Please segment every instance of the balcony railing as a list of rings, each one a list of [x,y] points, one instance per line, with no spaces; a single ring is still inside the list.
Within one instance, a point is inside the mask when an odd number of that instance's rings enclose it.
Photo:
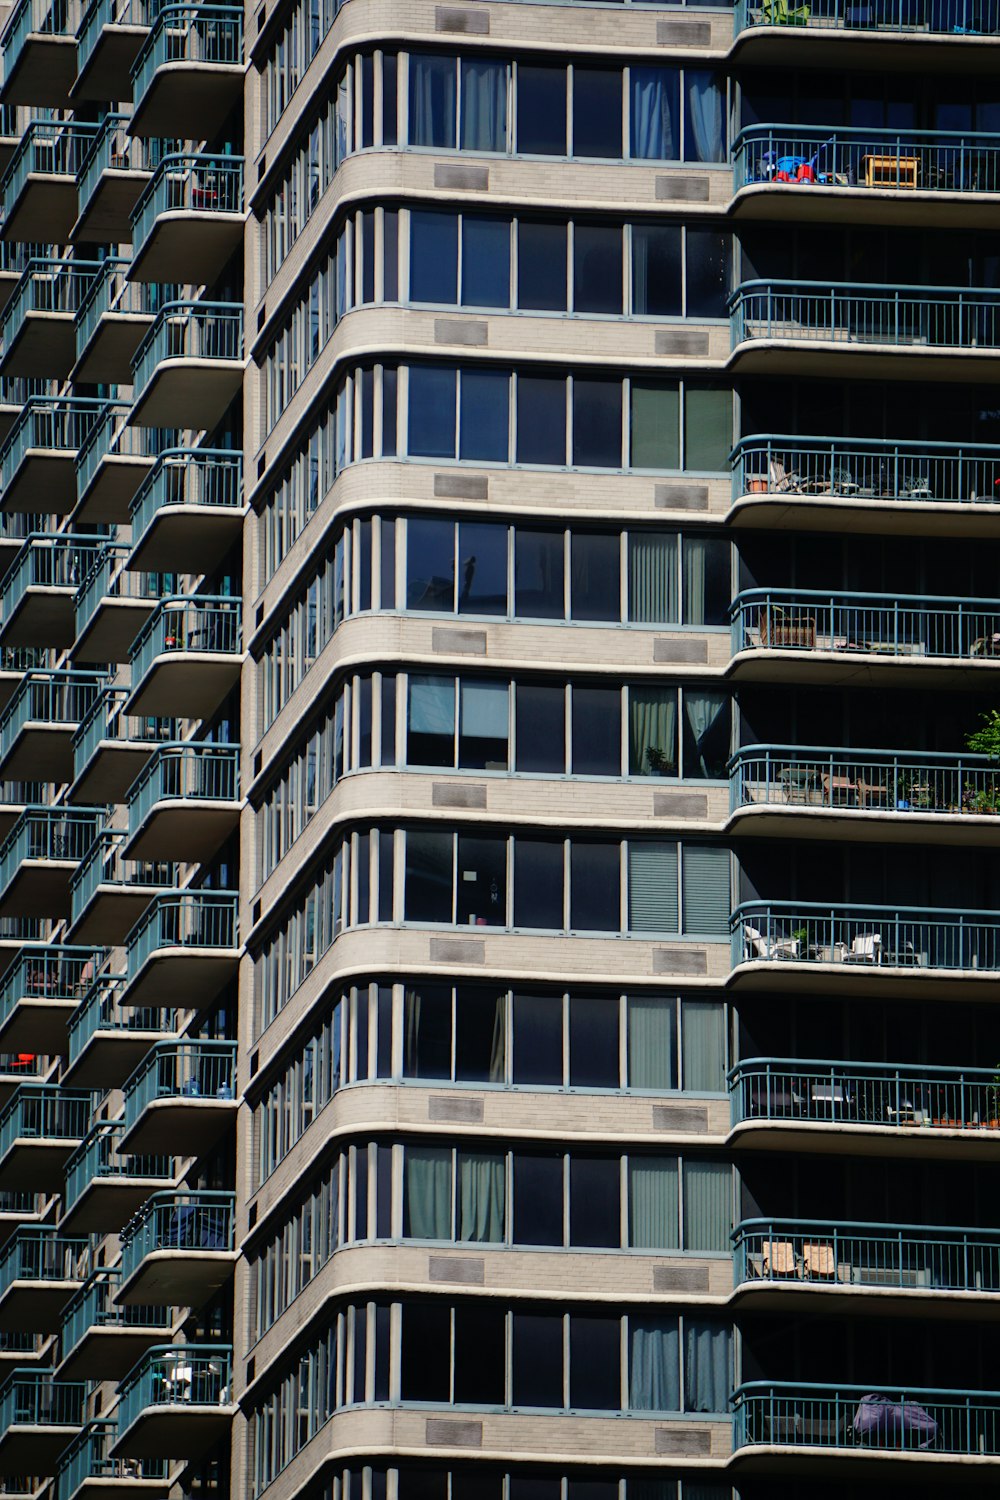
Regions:
[[[94,421],[79,448],[76,461],[77,492],[80,497],[85,493],[103,462],[110,457],[151,461],[155,451],[154,440],[158,435],[155,431],[125,424],[131,409],[131,402],[108,402]]]
[[[89,1092],[73,1091],[58,1086],[26,1083],[19,1086],[0,1116],[0,1158],[6,1155],[18,1139],[80,1141],[87,1132],[92,1106],[92,1097]]]
[[[117,1480],[125,1492],[133,1483],[138,1491],[150,1488],[148,1481],[155,1481],[165,1486],[168,1475],[168,1461],[161,1458],[122,1458],[112,1456],[111,1450],[118,1435],[118,1421],[97,1421],[88,1424],[66,1448],[59,1461],[55,1500],[68,1500]]]
[[[209,509],[237,509],[243,504],[242,455],[230,451],[207,449],[188,450],[172,448],[160,455],[141,485],[132,504],[130,519],[134,546],[140,541],[161,509],[173,506],[197,506]]]
[[[241,7],[205,4],[171,4],[163,7],[153,21],[152,28],[132,68],[133,96],[137,107],[146,93],[158,69],[171,63],[222,65],[241,65],[243,61],[243,11]]]
[[[97,969],[106,957],[106,951],[100,948],[57,945],[28,945],[6,971],[0,984],[0,1021],[5,1022],[23,1000],[81,1001],[93,986]]]
[[[0,1432],[14,1425],[79,1427],[83,1420],[83,1406],[86,1387],[83,1382],[67,1382],[53,1379],[51,1371],[21,1369],[13,1372],[0,1389]]]
[[[886,811],[905,813],[994,813],[1000,811],[1000,766],[982,755],[897,754],[874,750],[825,750],[821,748],[755,745],[741,748],[729,763],[732,812],[748,807],[829,808],[859,812]]]
[[[232,1252],[235,1247],[235,1194],[220,1192],[197,1191],[180,1193],[162,1192],[153,1194],[137,1215],[121,1232],[122,1281],[128,1281],[148,1254],[161,1251],[192,1252]]]
[[[181,946],[225,950],[235,949],[238,944],[238,898],[236,893],[210,890],[194,890],[156,897],[126,939],[127,970],[131,979],[157,950]]]
[[[753,961],[790,961],[799,964],[824,963],[867,971],[886,966],[968,972],[1000,972],[1000,919],[995,911],[902,908],[860,905],[831,906],[818,903],[756,901],[742,904],[731,917],[733,966]]]
[[[6,758],[24,727],[30,723],[67,727],[81,724],[105,681],[103,674],[60,670],[48,673],[32,672],[26,675],[0,720],[0,760]]]
[[[125,1131],[130,1131],[141,1115],[153,1102],[166,1099],[213,1099],[230,1100],[234,1098],[236,1045],[233,1041],[158,1042],[123,1086]]]
[[[120,1122],[101,1122],[89,1132],[67,1161],[64,1211],[69,1212],[92,1183],[99,1181],[136,1178],[166,1181],[172,1181],[174,1176],[174,1162],[172,1157],[119,1154],[118,1145],[124,1131]],[[0,1138],[2,1138],[2,1121],[0,1121]]]
[[[136,638],[132,656],[132,682],[134,687],[142,681],[156,658],[167,652],[238,654],[241,649],[241,601],[230,597],[214,596],[174,596],[165,599]]]
[[[76,599],[76,634],[80,637],[97,614],[101,602],[104,598],[153,600],[162,596],[160,576],[126,569],[124,563],[131,551],[130,544],[109,543],[103,538],[100,551],[91,554]]]
[[[130,0],[92,0],[85,10],[77,31],[77,71],[80,76],[84,73],[100,42],[104,28],[111,25],[129,25],[142,24],[141,7],[136,5],[137,15],[132,16]]]
[[[1000,34],[1000,3],[996,0],[899,0],[873,0],[857,5],[848,0],[808,0],[800,5],[794,0],[736,0],[735,13],[736,35],[751,27],[769,25],[814,27],[837,30],[904,33],[928,32],[949,37]]]
[[[847,1222],[755,1219],[742,1222],[733,1232],[736,1286],[765,1282],[785,1285],[860,1286],[898,1290],[927,1289],[979,1293],[1000,1291],[1000,1233],[991,1230]]]
[[[832,131],[777,124],[752,126],[741,131],[733,145],[734,190],[753,184],[796,184],[944,192],[997,193],[1000,189],[1000,135],[963,132],[899,131],[838,127]]]
[[[126,983],[125,975],[102,975],[92,986],[68,1022],[68,1059],[71,1066],[82,1055],[90,1041],[99,1032],[117,1031],[125,1035],[148,1033],[151,1038],[177,1029],[178,1015],[177,1011],[134,1006],[121,1003],[120,997]]]
[[[750,650],[820,650],[849,656],[863,654],[894,658],[968,659],[1000,657],[1000,604],[997,600],[897,595],[876,595],[780,589],[754,589],[740,593],[731,607],[733,655]]]
[[[196,802],[204,800],[236,801],[239,795],[239,750],[230,746],[188,742],[182,745],[164,746],[155,753],[128,793],[129,834],[134,835],[157,804],[166,800],[184,799]]]
[[[53,37],[74,37],[80,18],[81,0],[18,0],[0,37],[5,75],[10,76],[30,35],[43,35]]]
[[[5,212],[8,216],[31,175],[38,175],[49,178],[63,175],[76,181],[98,129],[95,125],[72,122],[43,120],[35,118],[27,125],[18,148],[0,185],[0,197]],[[39,0],[26,0],[31,5]]]
[[[88,1275],[90,1247],[88,1238],[61,1235],[51,1227],[27,1226],[16,1233],[0,1253],[0,1294],[6,1293],[17,1281],[82,1281]]]
[[[99,130],[94,136],[80,170],[78,178],[79,200],[81,211],[89,204],[104,172],[111,169],[128,170],[133,164],[130,160],[131,140],[127,133],[128,116],[120,113],[109,113],[101,123]],[[88,17],[105,7],[94,5],[88,13]],[[78,71],[82,71],[83,61],[78,52]],[[99,24],[95,29],[95,41],[99,36],[102,28]]]
[[[871,440],[753,435],[740,440],[732,455],[734,500],[748,494],[779,494],[784,500],[822,496],[860,500],[986,504],[1000,504],[1000,448],[922,442],[918,444]]]
[[[74,773],[77,778],[86,770],[101,744],[107,742],[156,744],[176,738],[176,724],[171,720],[129,715],[121,713],[121,706],[128,698],[130,690],[123,688],[105,688],[93,698],[90,708],[81,721],[73,742],[74,756]]]
[[[1000,1392],[852,1385],[836,1386],[804,1383],[759,1381],[743,1384],[734,1394],[735,1427],[734,1448],[763,1444],[844,1449],[856,1454],[863,1449],[905,1453],[928,1451],[938,1454],[979,1456],[1000,1454]]]
[[[134,362],[133,388],[137,399],[150,382],[157,367],[170,359],[241,361],[243,356],[243,308],[232,303],[174,301],[164,305],[139,345]]]
[[[120,1403],[118,1408],[119,1430],[123,1435],[145,1408],[167,1405],[182,1404],[191,1407],[217,1408],[229,1404],[232,1384],[232,1348],[225,1345],[165,1345],[150,1350],[119,1385]]]
[[[76,317],[100,270],[100,262],[45,258],[33,258],[28,261],[5,309],[0,324],[0,359],[7,355],[30,314],[46,314]]]
[[[152,318],[164,299],[174,293],[174,289],[156,284],[128,281],[126,274],[130,262],[127,257],[114,256],[106,259],[81,301],[76,321],[77,337],[77,355],[81,355],[93,338],[102,320],[109,315]],[[131,403],[118,403],[128,409]]]
[[[133,228],[132,243],[138,249],[147,238],[157,217],[167,212],[177,211],[243,214],[243,158],[199,153],[168,155],[162,159],[137,203],[132,219]]]
[[[846,1124],[897,1128],[922,1126],[981,1131],[1000,1128],[1000,1080],[995,1069],[959,1068],[914,1064],[832,1062],[820,1060],[757,1058],[740,1061],[728,1074],[734,1126],[756,1120],[825,1125],[833,1119]]]
[[[72,534],[31,533],[14,560],[0,590],[0,620],[9,621],[31,588],[59,588],[76,591],[92,566],[96,552],[108,545],[104,537]]]
[[[161,1328],[169,1331],[172,1323],[171,1310],[165,1306],[119,1305],[113,1299],[122,1279],[120,1270],[101,1268],[95,1271],[66,1305],[62,1326],[62,1357],[78,1346],[91,1328]]]
[[[849,350],[873,346],[964,350],[994,350],[1000,342],[1000,294],[996,290],[850,283],[840,284],[762,280],[742,284],[729,300],[733,348],[764,338],[781,338],[805,344],[834,341]]]
[[[121,852],[127,836],[124,830],[104,830],[98,836],[95,829],[95,836],[81,857],[79,868],[71,877],[72,919],[78,921],[101,886],[116,886],[128,893],[140,888],[159,889],[170,888],[176,884],[177,868],[173,864],[123,858]]]
[[[77,453],[86,439],[94,422],[102,415],[105,402],[96,399],[79,397],[49,399],[37,397],[29,399],[11,430],[0,452],[0,487],[7,486],[29,450],[40,450],[50,453]]]
[[[26,807],[0,848],[0,892],[4,892],[24,864],[29,861],[56,861],[77,863],[92,846],[104,817],[103,808],[41,807]]]

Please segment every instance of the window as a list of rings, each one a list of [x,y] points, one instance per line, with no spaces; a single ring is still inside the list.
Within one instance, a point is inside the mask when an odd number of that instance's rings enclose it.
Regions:
[[[618,622],[621,618],[620,583],[620,536],[614,533],[608,534],[579,532],[571,535],[571,617],[575,620]]]
[[[564,562],[565,536],[561,531],[532,531],[518,528],[515,533],[514,556],[514,613],[522,617],[561,619],[565,617],[565,566]]]
[[[517,304],[520,309],[565,311],[567,307],[567,227],[565,223],[549,223],[521,220],[518,224],[518,281]]]
[[[505,770],[508,765],[508,686],[504,683],[468,681],[460,683],[459,767],[472,769]]]
[[[563,1042],[562,999],[552,995],[514,994],[512,1004],[513,1026],[513,1063],[512,1078],[514,1083],[561,1085],[563,1081]]]
[[[457,300],[458,270],[458,219],[456,215],[410,210],[410,301],[453,305]]]
[[[505,926],[507,922],[507,843],[505,838],[480,837],[459,834],[457,839],[458,851],[456,907],[456,920],[460,926]]]
[[[483,462],[507,462],[510,448],[509,429],[509,377],[506,373],[487,370],[463,370],[461,374],[460,401],[460,435],[459,458]]]
[[[405,885],[404,913],[406,921],[449,923],[452,919],[452,869],[453,837],[451,833],[410,830],[406,838]]]
[[[666,471],[677,470],[681,467],[680,444],[680,389],[677,382],[658,382],[633,380],[631,386],[630,421],[630,463],[633,468]]]
[[[504,152],[507,144],[507,78],[508,68],[505,62],[480,58],[461,60],[461,147],[467,151]]]
[[[574,840],[570,847],[570,928],[577,931],[620,931],[620,845]]]
[[[564,922],[564,846],[562,840],[549,840],[518,837],[515,842],[513,875],[514,927],[562,929]]]
[[[684,73],[685,93],[685,160],[700,162],[724,162],[726,151],[724,119],[726,94],[724,78],[710,71],[686,69]]]
[[[634,224],[631,235],[632,263],[632,313],[643,316],[680,316],[682,309],[682,233],[680,226],[662,226]]]
[[[455,699],[455,685],[452,679],[411,676],[408,685],[408,712],[407,763],[412,765],[449,766],[454,763]]]
[[[729,389],[720,387],[698,386],[688,383],[685,387],[685,410],[684,433],[685,450],[684,467],[689,470],[721,471],[726,468],[732,444],[732,395]]]
[[[480,615],[507,615],[508,528],[503,524],[461,522],[458,529],[458,577],[459,587],[458,612]]]
[[[636,932],[673,933],[678,932],[678,863],[677,846],[675,842],[653,843],[634,841],[629,843],[628,875],[629,929]]]
[[[578,157],[622,158],[622,73],[620,69],[602,69],[577,66],[573,69],[573,154]]]
[[[573,380],[573,464],[579,467],[619,468],[622,463],[622,385],[620,380],[606,380],[577,376]]]
[[[569,1376],[569,1403],[572,1408],[585,1410],[615,1410],[621,1407],[621,1322],[620,1317],[608,1314],[573,1314],[570,1319]]]
[[[552,773],[563,774],[566,768],[565,719],[565,689],[561,686],[537,686],[519,683],[515,689],[516,731],[516,769],[521,772]]]
[[[573,308],[577,313],[598,314],[621,314],[623,310],[623,236],[619,226],[575,224],[573,238]]]
[[[466,306],[489,308],[508,308],[511,300],[510,277],[510,248],[511,228],[509,220],[465,215],[462,220],[462,303]]]
[[[513,1205],[513,1236],[515,1245],[549,1245],[562,1246],[564,1242],[563,1211],[564,1189],[563,1185],[564,1159],[562,1153],[514,1153],[512,1161]]]
[[[519,376],[517,380],[517,463],[563,466],[566,462],[566,383],[564,379],[532,376]]]
[[[409,80],[409,143],[413,145],[443,149],[455,148],[456,142],[457,94],[456,60],[452,58],[414,53],[410,55]]]
[[[408,452],[414,456],[455,458],[455,423],[457,372],[453,369],[427,365],[411,365],[409,372]]]
[[[450,611],[455,609],[454,584],[455,527],[452,522],[413,516],[407,522],[407,584],[406,607],[411,610]]]
[[[606,1248],[618,1248],[621,1244],[620,1214],[621,1195],[619,1157],[571,1156],[569,1164],[569,1242],[571,1246]]]
[[[566,119],[567,113],[567,76],[565,68],[522,64],[517,65],[517,151],[523,154],[566,156],[567,152]]]
[[[575,774],[588,775],[621,775],[621,693],[616,689],[574,687],[572,695],[572,769]]]
[[[680,71],[676,68],[631,66],[630,71],[631,105],[631,131],[630,150],[633,158],[663,161],[680,159]]]

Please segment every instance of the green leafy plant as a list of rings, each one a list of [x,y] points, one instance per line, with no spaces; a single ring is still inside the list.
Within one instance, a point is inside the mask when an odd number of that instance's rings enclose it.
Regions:
[[[671,759],[660,747],[648,746],[645,753],[647,767],[651,773],[659,775],[666,775],[670,773],[673,767]]]
[[[981,714],[982,727],[968,734],[966,738],[966,747],[974,753],[986,755],[993,762],[1000,763],[1000,709],[990,709]]]

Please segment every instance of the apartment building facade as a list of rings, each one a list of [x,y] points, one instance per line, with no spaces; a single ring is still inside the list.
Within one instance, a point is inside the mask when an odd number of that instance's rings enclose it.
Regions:
[[[997,776],[990,721],[1000,640],[998,592],[1000,96],[996,0],[740,0],[736,7],[577,0],[268,0],[254,9],[199,0],[17,0],[0,42],[0,1494],[60,1500],[230,1495],[305,1500],[717,1500],[992,1491],[1000,1455],[1000,1386],[989,1351],[1000,1283]]]

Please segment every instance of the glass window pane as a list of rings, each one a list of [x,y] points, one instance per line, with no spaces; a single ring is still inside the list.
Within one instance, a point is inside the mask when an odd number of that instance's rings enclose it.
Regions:
[[[458,1179],[457,1228],[459,1241],[502,1244],[506,1237],[505,1158],[503,1154],[460,1151],[458,1155]],[[502,1402],[502,1395],[496,1399]]]
[[[632,467],[659,470],[678,470],[680,466],[680,400],[678,383],[633,381],[631,385],[630,418],[630,463]]]
[[[455,690],[455,679],[411,676],[408,683],[408,712],[407,763],[413,765],[454,766]]]
[[[473,769],[506,770],[508,765],[508,685],[504,683],[462,681],[460,691],[459,767]]]
[[[408,450],[412,456],[442,457],[455,458],[455,408],[457,371],[433,366],[411,365],[409,375]]]
[[[458,218],[456,214],[410,211],[410,300],[416,302],[452,304],[457,300],[458,251]]]
[[[690,1250],[726,1251],[730,1246],[730,1235],[732,1227],[732,1172],[728,1163],[698,1161],[689,1159],[684,1162],[684,1248]]]
[[[649,688],[629,687],[629,774],[634,775],[675,775],[677,771],[677,690],[673,688]]]
[[[428,1302],[404,1302],[402,1309],[400,1376],[400,1392],[403,1401],[421,1401],[447,1404],[450,1397],[451,1308],[446,1304]]]
[[[690,624],[723,625],[728,622],[731,593],[731,551],[729,543],[722,538],[694,537],[685,536],[683,542],[683,559],[684,621]]]
[[[732,1384],[731,1332],[729,1328],[721,1324],[686,1317],[684,1324],[685,1346],[684,1371],[684,1409],[691,1411],[721,1413],[728,1410]]]
[[[730,291],[730,259],[732,236],[727,232],[697,229],[688,227],[686,239],[686,310],[688,317],[721,318],[727,317],[727,303]]]
[[[507,920],[506,902],[507,884],[507,839],[474,837],[460,834],[458,838],[457,920],[460,925],[503,926]]]
[[[565,724],[565,692],[561,686],[533,686],[518,683],[515,688],[515,766],[517,771],[563,774],[566,770]]]
[[[569,1401],[575,1410],[617,1411],[621,1409],[621,1321],[619,1317],[607,1314],[587,1315],[575,1314],[570,1317]]]
[[[726,694],[686,688],[683,696],[684,718],[684,779],[701,779],[724,780],[730,752],[730,697]]]
[[[676,623],[680,620],[678,565],[678,537],[670,533],[634,532],[629,534],[629,586],[628,619],[637,623]]]
[[[464,460],[507,463],[509,457],[509,396],[510,378],[507,373],[484,370],[463,370],[461,376],[460,399],[460,444],[459,457]]]
[[[449,923],[452,919],[452,857],[453,837],[451,833],[411,830],[406,834],[404,907],[406,920]]]
[[[572,1156],[570,1160],[570,1198],[569,1211],[570,1245],[617,1249],[621,1244],[620,1214],[620,1160],[617,1156],[609,1158],[591,1158],[584,1156]]]
[[[459,595],[458,612],[482,615],[505,615],[507,611],[507,560],[508,528],[505,524],[461,522],[459,526]]]
[[[514,1152],[512,1160],[513,1203],[513,1238],[516,1245],[562,1245],[564,1241],[563,1222],[563,1158],[561,1154],[539,1155]]]
[[[569,1002],[569,1081],[571,1086],[590,1088],[617,1088],[619,1084],[619,1006],[616,998],[571,996]]]
[[[505,1080],[506,1056],[506,995],[459,987],[456,1001],[456,1046],[455,1075],[457,1079],[468,1082],[501,1082]]]
[[[520,309],[565,311],[567,307],[567,224],[544,223],[527,220],[518,223],[517,304]]]
[[[714,72],[685,68],[685,161],[722,162],[726,156],[725,133],[725,79]]]
[[[454,1330],[454,1402],[473,1405],[502,1406],[505,1398],[506,1354],[505,1309],[482,1299],[456,1302]]]
[[[519,837],[515,840],[514,859],[514,923],[516,927],[561,930],[564,924],[563,889],[564,881],[564,847],[561,840],[539,840]]]
[[[680,1411],[679,1326],[677,1317],[629,1317],[629,1407],[634,1410],[655,1411]]]
[[[576,376],[573,382],[573,464],[582,467],[620,468],[622,464],[622,384],[620,380],[601,380]]]
[[[535,66],[519,63],[517,67],[517,151],[521,153],[566,156],[566,68]]]
[[[571,618],[575,620],[616,621],[621,620],[620,579],[620,539],[618,534],[579,533],[571,536]]]
[[[574,687],[572,695],[572,769],[575,774],[620,776],[622,763],[621,744],[621,695],[617,689]]]
[[[678,929],[678,884],[677,847],[674,842],[648,843],[634,841],[629,843],[629,930],[636,932],[676,933]]]
[[[724,1005],[711,1001],[686,1001],[681,1002],[683,1079],[685,1090],[707,1092],[723,1092],[725,1088],[725,1046],[726,1014]]]
[[[513,999],[513,1082],[520,1084],[536,1084],[560,1086],[563,1081],[562,1000],[559,996],[514,994]]]
[[[629,1220],[629,1245],[634,1248],[665,1250],[680,1248],[678,1160],[672,1157],[647,1157],[636,1153],[629,1156],[628,1164]]]
[[[455,529],[451,521],[411,517],[407,523],[407,572],[406,609],[442,612],[451,612],[455,609],[454,588]]]
[[[518,375],[517,380],[517,463],[531,464],[566,465],[566,381],[562,378],[530,377]]]
[[[509,220],[464,215],[462,222],[462,305],[489,308],[506,308],[510,306],[510,251],[511,229]]]
[[[450,1148],[420,1148],[407,1146],[404,1155],[403,1193],[404,1237],[429,1240],[449,1240],[452,1236],[452,1153]]]
[[[482,59],[463,59],[461,65],[461,147],[465,150],[501,152],[506,151],[507,131],[507,66],[505,62]]]
[[[684,849],[683,884],[683,923],[685,932],[708,935],[725,936],[729,931],[731,907],[731,861],[728,849],[697,845],[686,845]]]
[[[409,77],[409,141],[411,145],[450,149],[456,145],[456,62],[453,57],[411,54]]]
[[[682,309],[682,234],[680,226],[656,226],[636,223],[632,227],[632,312],[637,315],[660,316],[680,316]]]
[[[578,224],[574,227],[574,250],[573,254],[574,276],[573,306],[576,313],[621,314],[623,310],[623,248],[621,228]]]
[[[630,66],[631,113],[630,130],[630,149],[632,158],[652,160],[680,160],[679,112],[680,106],[680,70],[676,68]]]
[[[561,619],[565,617],[564,535],[562,531],[529,531],[519,527],[515,533],[514,568],[515,614],[520,617]]]
[[[622,158],[622,69],[583,68],[577,65],[574,69],[573,92],[573,154],[577,157]]]
[[[571,902],[570,927],[578,931],[621,931],[620,898],[620,849],[618,844],[575,841],[571,845]]]

